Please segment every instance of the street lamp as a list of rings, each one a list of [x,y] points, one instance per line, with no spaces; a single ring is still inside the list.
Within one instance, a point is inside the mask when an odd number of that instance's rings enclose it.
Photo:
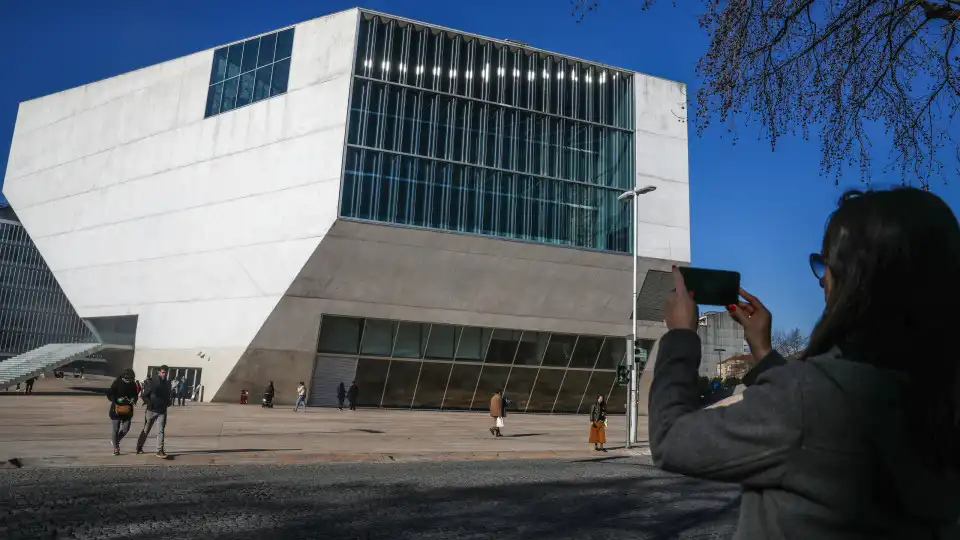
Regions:
[[[632,253],[633,262],[632,269],[631,334],[629,364],[630,380],[628,385],[626,429],[627,433],[626,447],[630,448],[631,444],[637,440],[637,406],[636,397],[638,382],[638,376],[635,366],[634,352],[636,340],[637,318],[636,310],[638,298],[637,283],[637,260],[639,245],[637,230],[639,217],[639,206],[637,202],[637,196],[647,194],[656,190],[655,186],[650,185],[643,187],[636,187],[629,191],[624,192],[618,197],[619,201],[631,201],[633,206],[632,233],[633,240]]]

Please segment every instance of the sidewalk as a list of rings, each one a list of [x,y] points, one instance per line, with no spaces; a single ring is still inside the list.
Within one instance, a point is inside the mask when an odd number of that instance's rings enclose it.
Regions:
[[[109,441],[108,401],[103,397],[82,389],[103,384],[99,380],[39,380],[32,396],[0,392],[0,464],[16,458],[23,467],[45,467],[216,464],[388,461],[592,458],[600,456],[587,442],[589,423],[587,416],[508,414],[503,438],[493,438],[488,431],[492,419],[484,413],[362,409],[357,411],[314,408],[296,414],[289,408],[262,409],[258,404],[192,404],[170,408],[166,432],[166,450],[171,458],[163,461],[155,457],[155,430],[145,447],[146,455],[133,455],[136,438],[143,424],[142,408],[137,409],[131,431],[121,444],[122,456],[112,456]],[[645,455],[645,445],[624,451],[624,416],[610,417],[607,432],[609,455]],[[646,441],[646,425],[641,423],[639,438]]]

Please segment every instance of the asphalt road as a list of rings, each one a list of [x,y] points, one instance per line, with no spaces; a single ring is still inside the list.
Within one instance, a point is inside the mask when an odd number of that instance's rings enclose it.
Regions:
[[[0,538],[155,539],[281,538],[366,539],[621,539],[723,539],[733,536],[738,499],[735,487],[695,481],[669,475],[633,459],[605,456],[585,461],[520,461],[258,466],[200,466],[86,469],[25,469],[0,471]]]

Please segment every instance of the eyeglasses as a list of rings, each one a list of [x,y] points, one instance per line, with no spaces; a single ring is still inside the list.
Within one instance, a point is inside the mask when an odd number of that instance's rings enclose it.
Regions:
[[[824,286],[824,282],[827,265],[822,255],[818,253],[812,253],[809,257],[810,268],[817,279],[822,289]]]

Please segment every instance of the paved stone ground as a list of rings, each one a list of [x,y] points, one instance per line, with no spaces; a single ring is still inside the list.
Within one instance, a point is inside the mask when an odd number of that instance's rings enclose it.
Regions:
[[[622,539],[716,539],[732,537],[738,500],[735,487],[695,481],[670,475],[626,457],[604,456],[588,460],[451,462],[431,463],[208,466],[204,467],[44,468],[0,471],[0,538],[145,539],[283,538],[362,539]]]
[[[487,430],[493,420],[485,413],[361,409],[357,411],[311,408],[305,413],[293,413],[289,407],[263,409],[258,405],[188,403],[185,407],[170,408],[165,449],[173,459],[163,462],[151,455],[133,456],[135,438],[144,423],[142,409],[137,409],[131,432],[121,445],[122,455],[114,458],[109,442],[108,401],[96,392],[109,383],[105,380],[72,378],[39,380],[32,396],[0,392],[0,464],[15,457],[26,467],[122,466],[209,464],[268,464],[285,463],[480,459],[565,458],[597,457],[587,442],[589,427],[588,416],[508,414],[504,438],[494,439]],[[617,454],[624,441],[624,416],[609,418],[608,445]],[[152,436],[145,448],[151,454],[156,446]],[[646,425],[640,425],[640,438],[646,439]]]

